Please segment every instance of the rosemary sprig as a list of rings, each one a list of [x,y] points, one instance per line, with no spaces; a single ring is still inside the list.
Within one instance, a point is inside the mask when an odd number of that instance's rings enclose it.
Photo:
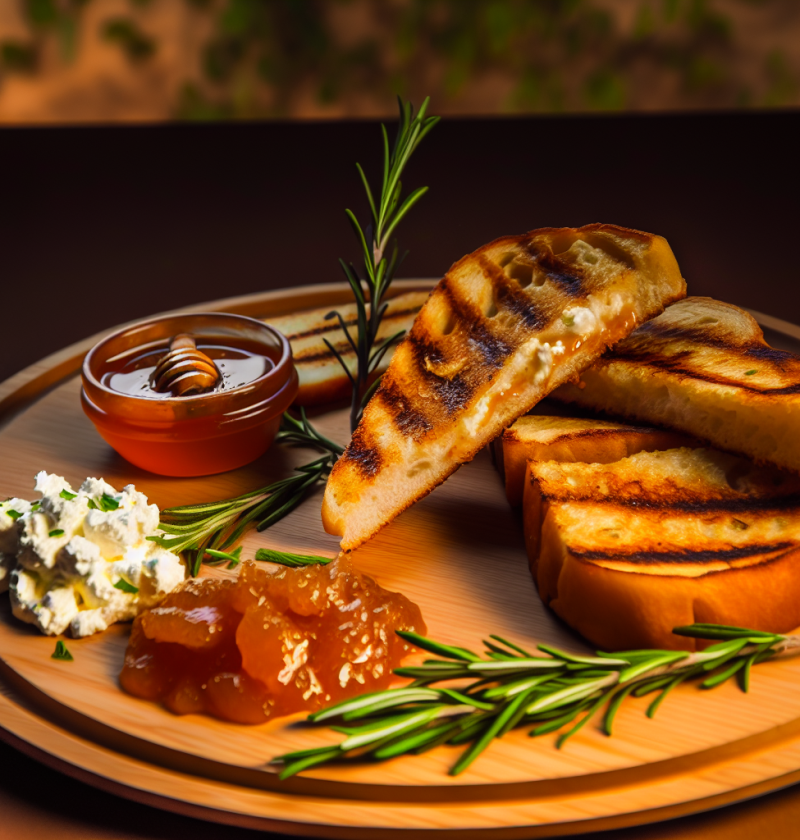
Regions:
[[[321,458],[297,468],[295,475],[278,481],[265,487],[231,499],[165,509],[160,514],[160,528],[165,535],[147,537],[169,551],[186,555],[192,576],[197,574],[206,555],[213,560],[227,560],[234,565],[238,562],[238,554],[225,551],[237,542],[252,524],[261,532],[281,519],[298,506],[312,488],[322,479],[327,477],[335,460],[344,449],[315,431],[302,411],[299,421],[286,413],[278,437],[288,443],[300,443],[313,446],[326,452]]]
[[[391,151],[386,126],[382,125],[384,161],[381,187],[377,202],[360,163],[356,166],[367,196],[372,218],[367,230],[363,230],[354,213],[349,208],[345,211],[361,247],[365,276],[362,281],[354,265],[340,262],[355,297],[357,308],[357,334],[353,337],[341,315],[336,311],[329,313],[327,319],[336,318],[356,357],[356,372],[352,373],[340,354],[326,338],[325,343],[340,363],[352,386],[350,422],[351,430],[355,430],[365,405],[378,385],[378,379],[369,386],[368,381],[391,346],[404,334],[402,330],[375,346],[376,337],[388,303],[384,302],[384,296],[392,281],[397,267],[402,260],[396,242],[387,258],[388,246],[400,222],[427,191],[428,187],[419,187],[403,199],[401,177],[414,150],[441,118],[426,116],[429,98],[425,99],[415,117],[411,103],[399,100],[399,124],[395,142]],[[368,291],[369,305],[363,287]]]
[[[675,634],[718,642],[698,652],[642,650],[582,657],[539,644],[537,656],[497,636],[489,637],[483,657],[463,648],[447,646],[410,632],[398,632],[401,637],[437,657],[420,665],[397,668],[393,673],[414,680],[409,686],[363,695],[312,714],[308,720],[319,723],[341,722],[332,728],[346,736],[339,744],[285,754],[272,761],[284,765],[279,777],[287,778],[315,765],[355,758],[386,759],[409,753],[418,754],[443,744],[468,745],[450,770],[451,776],[463,772],[495,740],[517,726],[532,726],[528,734],[533,737],[565,729],[555,742],[558,749],[605,707],[601,730],[611,736],[614,718],[625,698],[658,692],[645,713],[651,718],[669,692],[685,680],[702,679],[700,687],[708,690],[736,676],[743,691],[748,691],[751,666],[776,655],[800,650],[800,637],[718,625],[696,624],[674,629]],[[460,681],[457,689],[435,684]]]
[[[241,557],[242,547],[240,546],[231,552],[227,552],[211,549],[206,549],[205,554],[213,559],[206,561],[209,565],[218,565],[227,561],[227,569],[235,568],[241,561]]]

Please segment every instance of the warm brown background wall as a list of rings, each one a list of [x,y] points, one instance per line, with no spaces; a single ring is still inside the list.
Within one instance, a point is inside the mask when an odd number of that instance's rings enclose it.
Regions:
[[[437,113],[477,114],[783,107],[800,105],[800,5],[794,0],[299,0],[4,0],[0,5],[0,121],[11,123],[296,117],[370,117],[392,115],[396,92],[418,100],[430,94]]]

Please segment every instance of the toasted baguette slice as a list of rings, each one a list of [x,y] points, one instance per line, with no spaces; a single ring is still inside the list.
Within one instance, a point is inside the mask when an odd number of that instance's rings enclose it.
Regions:
[[[394,356],[347,449],[332,470],[321,511],[326,531],[341,536],[344,550],[358,546],[408,506],[426,494],[553,389],[592,363],[603,350],[685,293],[685,284],[669,245],[660,237],[607,225],[592,225],[577,229],[542,229],[520,236],[500,238],[457,262],[435,288]]]
[[[722,449],[748,456],[758,461],[800,472],[800,357],[768,346],[758,325],[749,314],[734,306],[707,298],[691,297],[667,309],[661,316],[643,325],[581,375],[580,385],[567,384],[552,395],[555,399],[643,422],[651,422],[685,432]]]
[[[356,367],[355,353],[336,319],[326,320],[325,316],[335,310],[339,312],[348,328],[355,337],[357,322],[356,304],[332,305],[294,314],[265,319],[266,323],[282,332],[289,340],[299,378],[299,389],[294,405],[309,406],[343,399],[349,396],[351,385],[339,361],[327,345],[325,339],[335,348],[354,374]],[[376,340],[377,345],[401,331],[407,331],[428,296],[428,290],[402,294],[389,300]],[[390,348],[374,372],[381,373],[389,364],[394,348]]]
[[[518,418],[497,440],[496,457],[504,479],[507,498],[513,507],[522,505],[527,461],[583,462],[607,464],[643,451],[665,450],[690,445],[694,442],[685,435],[650,427],[625,425],[605,420],[529,415]]]
[[[672,628],[697,622],[741,626],[773,632],[786,632],[800,624],[800,478],[713,450],[684,448],[659,452],[641,453],[608,465],[530,462],[525,487],[524,526],[531,569],[542,600],[577,631],[603,650],[643,648],[693,649],[694,640],[673,635]]]

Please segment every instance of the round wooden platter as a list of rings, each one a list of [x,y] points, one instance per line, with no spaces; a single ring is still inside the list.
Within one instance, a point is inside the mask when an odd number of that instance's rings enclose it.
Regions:
[[[691,685],[677,688],[652,721],[644,716],[647,699],[627,701],[618,715],[612,739],[590,724],[558,751],[553,735],[534,740],[516,730],[490,747],[466,773],[454,779],[446,773],[458,752],[450,747],[385,763],[325,767],[281,783],[268,759],[283,752],[331,742],[340,736],[304,725],[300,716],[255,727],[239,726],[196,715],[176,717],[158,706],[123,694],[117,683],[128,635],[127,626],[69,644],[74,663],[52,660],[54,642],[15,620],[4,597],[0,609],[0,735],[44,761],[132,799],[216,821],[303,835],[331,837],[375,837],[406,830],[446,836],[528,837],[564,835],[665,819],[753,796],[800,780],[800,658],[764,663],[755,670],[749,695],[728,684],[706,693]],[[543,642],[583,652],[586,645],[542,606],[530,581],[519,522],[508,506],[488,453],[483,453],[352,555],[357,566],[388,588],[403,592],[421,606],[431,637],[480,650],[481,640],[493,632],[528,648]],[[0,497],[32,495],[33,476],[40,468],[63,475],[76,486],[88,475],[101,476],[116,486],[133,483],[161,507],[236,495],[263,486],[308,458],[309,453],[276,447],[253,465],[227,474],[198,479],[172,479],[146,474],[121,459],[101,440],[79,406],[79,365],[95,337],[42,361],[0,385]],[[338,543],[320,527],[319,492],[271,530],[245,538],[243,556],[251,556],[258,545],[334,556]],[[264,317],[348,300],[348,289],[338,284],[219,301],[192,310],[223,310]],[[331,411],[314,419],[322,430],[340,441],[347,438],[346,411]],[[425,281],[403,281],[397,291],[425,287]]]

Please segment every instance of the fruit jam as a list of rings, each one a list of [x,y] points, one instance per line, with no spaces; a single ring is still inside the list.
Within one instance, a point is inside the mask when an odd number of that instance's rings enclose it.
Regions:
[[[326,565],[289,569],[272,565],[261,567],[252,562],[243,563],[238,579],[193,579],[166,597],[160,605],[135,618],[120,680],[123,689],[138,697],[160,702],[176,714],[204,712],[229,721],[251,724],[302,710],[311,711],[356,695],[388,687],[393,670],[413,647],[396,635],[396,629],[424,634],[426,629],[418,607],[401,594],[386,591],[372,579],[357,572],[345,557]]]

